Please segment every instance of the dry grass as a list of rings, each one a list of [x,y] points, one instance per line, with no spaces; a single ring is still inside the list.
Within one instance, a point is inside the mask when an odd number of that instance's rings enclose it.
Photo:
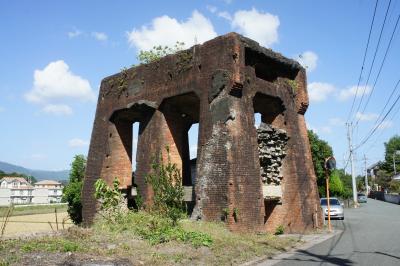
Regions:
[[[53,209],[53,213],[49,213],[29,215],[12,216],[10,217],[5,229],[4,236],[7,237],[22,235],[37,233],[42,232],[50,232],[57,229],[55,214]],[[67,212],[57,213],[58,225],[59,229],[63,229],[62,222],[65,221],[64,227],[67,228],[73,225],[70,222]],[[0,219],[0,224],[2,221]],[[49,221],[51,223],[50,227]]]
[[[196,247],[188,242],[174,241],[158,244],[152,244],[147,240],[142,239],[131,230],[113,231],[103,226],[95,226],[90,229],[86,229],[74,226],[65,231],[61,236],[45,237],[28,240],[13,240],[0,242],[0,258],[6,263],[37,265],[48,265],[51,258],[53,263],[67,261],[72,259],[81,263],[88,259],[92,259],[109,262],[124,259],[133,265],[237,265],[250,260],[275,254],[287,250],[298,243],[298,238],[278,237],[268,234],[239,234],[228,231],[222,223],[195,222],[188,220],[184,220],[180,224],[185,231],[206,233],[211,236],[213,242],[211,246]],[[71,251],[74,257],[71,258]]]

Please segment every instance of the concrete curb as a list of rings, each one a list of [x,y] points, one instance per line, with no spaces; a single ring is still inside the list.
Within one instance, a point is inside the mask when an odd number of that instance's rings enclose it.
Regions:
[[[244,263],[242,266],[251,266],[255,265],[262,266],[269,266],[274,265],[280,262],[285,259],[295,255],[298,251],[302,250],[306,250],[331,238],[341,233],[343,230],[336,230],[331,233],[323,234],[317,234],[303,235],[299,236],[300,240],[305,242],[283,253],[280,253],[271,257],[272,256],[267,256],[261,257],[255,260]]]

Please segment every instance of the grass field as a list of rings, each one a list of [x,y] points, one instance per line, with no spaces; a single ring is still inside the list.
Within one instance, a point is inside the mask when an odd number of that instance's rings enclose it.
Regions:
[[[37,214],[54,213],[55,207],[59,213],[68,211],[67,210],[67,205],[63,204],[55,204],[53,205],[40,205],[20,206],[22,207],[16,206],[14,207],[12,212],[12,216],[27,215]],[[9,207],[0,207],[0,217],[4,217],[8,211]]]
[[[12,216],[10,217],[5,229],[4,236],[6,237],[36,233],[43,232],[51,232],[57,229],[56,218],[55,213],[43,213],[41,214],[26,215]],[[67,228],[73,225],[72,224],[68,216],[67,212],[57,213],[58,227],[60,229]],[[4,224],[3,223],[3,217],[0,221],[0,225]]]

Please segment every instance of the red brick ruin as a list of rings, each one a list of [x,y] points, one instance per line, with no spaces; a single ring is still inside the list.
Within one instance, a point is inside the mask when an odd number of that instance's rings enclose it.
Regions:
[[[131,198],[135,187],[143,198],[146,206],[152,203],[152,188],[145,181],[155,154],[165,154],[165,147],[169,145],[171,160],[180,168],[186,193],[185,200],[192,208],[191,215],[193,219],[211,221],[225,221],[232,231],[275,231],[278,226],[283,225],[286,232],[304,232],[320,226],[322,219],[319,206],[319,199],[304,115],[308,106],[305,69],[298,63],[261,46],[256,42],[235,33],[230,33],[173,55],[169,55],[157,61],[128,69],[104,79],[101,84],[89,152],[82,196],[84,223],[91,224],[96,212],[96,201],[94,197],[94,184],[99,177],[111,184],[114,178],[118,176],[122,190]],[[199,124],[197,159],[193,169],[189,155],[188,131],[195,122]],[[139,125],[135,173],[132,179],[132,125],[136,121]],[[261,115],[262,124],[257,129],[254,118],[257,112]]]

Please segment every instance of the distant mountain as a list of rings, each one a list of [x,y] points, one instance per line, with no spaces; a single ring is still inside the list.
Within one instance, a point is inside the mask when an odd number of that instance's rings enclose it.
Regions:
[[[68,180],[69,174],[69,170],[55,171],[36,170],[30,169],[0,161],[0,170],[1,170],[7,173],[17,172],[18,173],[34,176],[37,180],[58,180],[56,181],[64,180]]]

